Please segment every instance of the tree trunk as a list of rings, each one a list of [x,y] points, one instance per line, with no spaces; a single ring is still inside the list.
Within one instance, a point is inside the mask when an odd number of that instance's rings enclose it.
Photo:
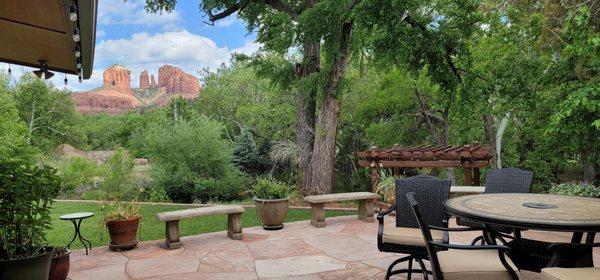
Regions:
[[[340,110],[340,103],[338,99],[331,95],[329,95],[322,106],[317,121],[314,148],[310,163],[311,172],[312,176],[309,185],[305,186],[305,191],[309,194],[314,194],[331,193],[333,186],[333,182],[335,147],[335,142]]]
[[[301,173],[301,190],[304,195],[308,195],[304,187],[310,185],[312,175],[310,165],[311,157],[314,145],[315,136],[314,135],[316,106],[316,100],[317,90],[315,86],[306,85],[300,86],[296,94],[295,100],[296,114],[296,142],[299,149],[299,166]],[[296,64],[296,70],[299,80],[305,79],[311,74],[318,72],[320,65],[320,43],[308,43],[304,45],[304,60],[302,64]]]
[[[502,141],[503,135],[508,124],[510,113],[506,113],[506,114],[502,119],[499,125],[498,129],[496,133],[496,137],[495,141],[496,145],[495,149],[496,151],[495,157],[496,155],[496,162],[497,168],[502,168],[501,152],[502,148]]]
[[[493,121],[493,116],[489,114],[483,114],[482,118],[483,118],[485,132],[488,146],[492,149],[492,152],[493,156],[490,161],[490,165],[491,169],[496,169],[498,168],[496,158],[496,144],[495,140],[496,140]]]

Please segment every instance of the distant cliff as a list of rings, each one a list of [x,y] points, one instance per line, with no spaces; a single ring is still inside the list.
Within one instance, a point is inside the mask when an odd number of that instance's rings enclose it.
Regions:
[[[103,113],[116,114],[127,111],[136,110],[141,107],[164,106],[174,97],[179,96],[191,100],[196,99],[199,95],[201,88],[197,78],[174,66],[169,65],[165,65],[159,68],[158,75],[158,84],[153,75],[149,75],[146,69],[140,73],[139,88],[131,88],[131,71],[120,65],[112,65],[103,72],[103,85],[99,88],[85,92],[78,92],[71,94],[73,99],[79,112],[85,114]]]

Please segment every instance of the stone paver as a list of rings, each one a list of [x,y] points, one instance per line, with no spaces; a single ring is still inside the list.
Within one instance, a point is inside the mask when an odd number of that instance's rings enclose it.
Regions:
[[[327,228],[313,228],[308,221],[304,221],[286,224],[281,231],[265,231],[261,227],[245,228],[243,241],[231,240],[222,232],[203,234],[181,238],[182,248],[174,250],[167,250],[161,247],[162,240],[142,242],[137,248],[124,252],[111,252],[106,247],[94,248],[87,257],[84,250],[74,250],[71,255],[71,268],[70,279],[158,279],[167,280],[200,279],[285,279],[308,280],[351,279],[384,279],[385,272],[389,264],[403,255],[378,252],[376,244],[377,223],[360,221],[354,216],[327,218]],[[560,242],[567,242],[571,239],[569,234],[532,231],[525,231],[523,237]],[[452,243],[463,244],[470,242],[477,234],[476,232],[450,233]],[[522,272],[522,278],[526,280],[541,280],[538,273]],[[594,257],[596,264],[600,263],[600,247],[594,250]],[[388,224],[393,227],[394,219],[387,219]],[[391,279],[406,279],[401,274]],[[412,279],[423,279],[417,273]],[[405,263],[397,268],[406,267]]]

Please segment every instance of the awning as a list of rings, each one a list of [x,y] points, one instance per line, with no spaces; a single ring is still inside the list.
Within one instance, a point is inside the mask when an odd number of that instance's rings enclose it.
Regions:
[[[40,68],[40,61],[47,61],[48,70],[77,75],[79,74],[78,63],[81,68],[83,79],[88,79],[92,74],[96,32],[97,0],[1,0],[0,5],[0,61],[19,65]],[[74,40],[73,35],[79,31],[79,43]],[[69,13],[76,12],[77,17],[71,18]],[[80,51],[80,61],[76,56],[76,51]]]

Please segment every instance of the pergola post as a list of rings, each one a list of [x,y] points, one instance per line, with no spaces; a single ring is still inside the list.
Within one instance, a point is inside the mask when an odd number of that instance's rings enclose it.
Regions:
[[[464,167],[463,169],[464,173],[464,184],[467,186],[472,186],[473,184],[472,168],[468,167]]]
[[[476,168],[478,167],[474,168],[473,169],[473,184],[476,186],[480,186],[480,168]]]

